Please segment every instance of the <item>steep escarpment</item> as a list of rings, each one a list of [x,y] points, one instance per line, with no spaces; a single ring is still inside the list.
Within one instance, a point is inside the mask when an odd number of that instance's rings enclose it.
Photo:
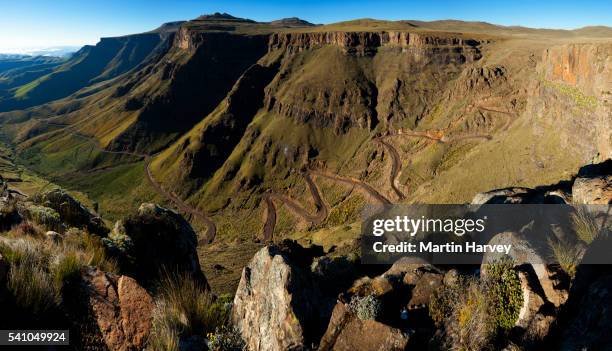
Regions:
[[[478,53],[475,47],[480,44],[478,40],[461,38],[457,36],[404,32],[389,31],[375,32],[370,31],[358,32],[351,32],[339,31],[327,32],[323,31],[321,32],[289,33],[275,33],[271,35],[270,42],[270,49],[286,49],[292,52],[298,52],[304,50],[311,49],[325,45],[333,45],[341,47],[345,52],[360,55],[364,55],[373,54],[379,47],[387,45],[398,46],[406,48],[423,48],[428,45],[439,47],[444,46],[463,46],[473,48],[472,52],[466,54],[466,59],[471,60],[478,58]]]
[[[612,44],[573,44],[552,47],[542,54],[542,61],[538,68],[540,83],[536,92],[536,97],[532,99],[534,112],[542,114],[544,119],[554,118],[557,125],[561,126],[568,144],[578,144],[582,161],[601,161],[612,158],[612,93],[612,63],[609,59],[612,55]]]
[[[0,100],[0,111],[23,109],[65,97],[87,86],[112,78],[129,71],[141,64],[165,42],[167,36],[162,33],[150,33],[113,38],[102,38],[96,46],[86,46],[81,49],[67,62],[49,74],[32,81],[16,89],[12,96]]]
[[[309,168],[316,164],[350,168],[367,157],[370,150],[365,144],[373,135],[391,132],[400,127],[414,128],[431,113],[463,70],[481,57],[479,42],[457,37],[424,37],[407,33],[299,33],[271,34],[268,44],[268,51],[258,64],[245,73],[224,102],[203,120],[201,124],[159,156],[152,164],[155,176],[168,187],[185,196],[196,194],[201,203],[238,205],[245,202],[254,203],[241,196],[252,191],[259,192],[284,179],[298,179],[295,170]],[[183,38],[179,40],[187,51],[198,39]],[[236,99],[247,83],[249,95]],[[262,76],[260,65],[275,67]],[[244,105],[236,112],[237,105]],[[251,93],[258,88],[258,94]]]
[[[178,135],[187,131],[208,114],[221,102],[241,75],[260,58],[265,54],[267,37],[262,35],[249,36],[226,33],[191,32],[181,28],[169,53],[153,67],[151,77],[134,86],[126,97],[134,102],[133,108],[138,110],[135,122],[116,137],[109,145],[110,149],[153,150],[166,144]]]

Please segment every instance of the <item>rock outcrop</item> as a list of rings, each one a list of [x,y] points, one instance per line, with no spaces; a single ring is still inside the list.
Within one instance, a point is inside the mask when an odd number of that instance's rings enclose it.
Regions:
[[[290,33],[273,33],[269,40],[269,50],[283,49],[293,53],[328,45],[338,46],[346,53],[361,56],[374,54],[380,46],[393,46],[408,49],[423,49],[428,46],[447,47],[456,47],[465,49],[465,59],[472,61],[481,57],[476,47],[480,43],[475,40],[456,37],[428,35],[406,32],[337,32]]]
[[[145,203],[140,206],[137,213],[117,222],[111,234],[104,242],[120,257],[120,263],[125,270],[145,285],[158,279],[160,273],[186,273],[206,285],[206,279],[202,273],[196,249],[197,245],[197,235],[186,220],[176,212],[161,207],[155,204]]]
[[[147,338],[151,329],[152,313],[154,307],[153,298],[133,279],[126,276],[118,276],[101,271],[96,268],[88,267],[82,270],[81,298],[85,300],[88,307],[87,315],[76,315],[77,319],[88,318],[95,323],[98,331],[109,350],[125,351],[132,350],[142,350],[146,344]]]
[[[560,348],[564,350],[608,350],[612,342],[612,276],[607,276],[600,279],[591,285],[580,303],[578,313],[564,332]]]
[[[333,350],[338,351],[370,350],[389,351],[396,351],[405,350],[409,340],[409,336],[400,330],[381,323],[374,320],[361,320],[354,315],[345,303],[338,302],[333,311],[331,319],[326,332],[321,340],[318,350],[323,351]]]
[[[576,204],[612,204],[612,175],[602,175],[591,178],[580,177],[575,180],[572,188],[573,202]]]
[[[309,276],[278,247],[270,246],[261,249],[244,269],[234,300],[232,320],[239,330],[249,349],[254,351],[273,350],[298,350],[305,349],[311,341],[309,333],[313,329],[318,307],[318,298]]]
[[[90,232],[102,236],[106,236],[108,230],[99,216],[95,215],[91,212],[79,202],[62,189],[55,189],[50,191],[43,193],[32,198],[34,202],[54,210],[58,213],[62,222],[69,226],[81,228],[85,228]]]

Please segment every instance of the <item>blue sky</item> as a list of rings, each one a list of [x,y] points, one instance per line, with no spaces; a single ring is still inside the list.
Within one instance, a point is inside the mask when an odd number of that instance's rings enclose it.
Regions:
[[[531,27],[562,28],[570,29],[590,25],[612,25],[612,0],[543,0],[511,0],[497,1],[493,0],[417,1],[410,0],[392,1],[354,0],[350,1],[338,0],[283,1],[277,0],[258,1],[250,0],[170,0],[166,1],[136,0],[17,0],[0,0],[0,52],[8,48],[26,48],[46,46],[95,44],[100,37],[121,35],[151,30],[163,22],[194,18],[201,14],[216,12],[227,12],[236,16],[265,21],[286,17],[297,16],[315,23],[328,23],[358,18],[437,20],[435,19],[454,19],[490,22],[505,25],[522,25]]]

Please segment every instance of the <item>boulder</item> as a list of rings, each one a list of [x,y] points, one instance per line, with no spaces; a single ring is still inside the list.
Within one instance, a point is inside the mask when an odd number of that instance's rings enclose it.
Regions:
[[[62,189],[54,189],[33,197],[34,202],[41,205],[55,210],[59,215],[63,223],[72,227],[85,228],[91,233],[105,237],[109,230],[105,226],[101,218],[91,212],[79,202]]]
[[[52,230],[45,232],[45,236],[48,240],[58,243],[56,242],[60,242],[62,239],[62,235],[59,233],[55,231],[50,231]]]
[[[333,310],[331,319],[325,334],[322,338],[319,347],[319,351],[326,351],[330,350],[341,351],[368,350],[390,351],[393,350],[404,350],[408,343],[409,337],[400,330],[373,320],[361,320],[354,315],[345,303],[338,302]]]
[[[319,307],[317,295],[314,290],[309,272],[300,267],[286,254],[277,246],[267,246],[257,252],[249,264],[243,270],[241,279],[236,292],[232,314],[232,319],[250,350],[294,350],[303,349],[310,345],[311,337],[308,333],[315,327],[316,313]]]
[[[573,204],[612,204],[612,175],[603,175],[590,178],[584,177],[576,178],[572,187]]]
[[[520,310],[518,318],[515,325],[524,328],[530,327],[529,326],[540,309],[545,303],[544,299],[536,292],[537,286],[535,282],[524,272],[519,272],[519,276],[523,297],[523,304]]]
[[[412,292],[411,297],[408,303],[408,309],[422,308],[430,304],[431,297],[435,291],[442,287],[443,283],[444,275],[438,273],[428,272],[424,272],[415,283]]]
[[[113,230],[105,242],[120,258],[120,263],[123,269],[143,284],[154,283],[159,277],[160,272],[185,273],[207,286],[206,279],[201,270],[197,253],[197,235],[187,221],[177,213],[173,211],[154,204],[146,203],[140,206],[137,213],[117,222]]]
[[[472,200],[471,204],[475,205],[488,204],[508,204],[525,203],[530,196],[533,189],[520,187],[512,187],[514,188],[499,189],[481,193],[476,194]]]
[[[111,350],[143,350],[151,328],[154,303],[150,295],[132,278],[125,276],[118,276],[104,272],[92,267],[87,267],[82,270],[82,298],[87,300],[89,320],[94,322],[106,346]]]
[[[605,276],[589,286],[588,291],[582,300],[575,316],[571,321],[563,333],[560,350],[610,350],[612,343],[612,276]]]

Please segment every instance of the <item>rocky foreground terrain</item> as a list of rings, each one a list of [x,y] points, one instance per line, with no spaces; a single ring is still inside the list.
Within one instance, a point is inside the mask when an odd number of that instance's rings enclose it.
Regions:
[[[351,350],[492,349],[523,350],[557,349],[572,350],[602,350],[612,345],[610,322],[612,303],[612,271],[609,265],[580,265],[581,261],[610,239],[609,213],[593,213],[594,227],[572,239],[559,239],[569,245],[554,253],[559,264],[513,265],[512,261],[491,263],[483,259],[482,266],[438,266],[401,259],[392,265],[362,266],[358,254],[343,254],[315,245],[304,247],[290,239],[262,247],[244,268],[235,295],[217,295],[210,287],[198,260],[196,232],[177,212],[147,202],[108,228],[100,218],[64,191],[56,188],[29,198],[3,184],[0,210],[2,227],[7,230],[0,238],[0,328],[70,328],[73,349],[149,350]],[[611,162],[583,167],[571,181],[538,188],[508,188],[477,194],[472,203],[534,204],[539,203],[609,204],[612,199]],[[521,232],[498,234],[512,237],[515,247],[529,246]],[[573,255],[571,247],[583,247]]]
[[[263,23],[219,13],[165,24],[150,32],[104,39],[64,60],[39,61],[0,70],[0,172],[3,177],[0,230],[0,328],[70,327],[74,349],[149,350],[251,350],[556,349],[606,349],[610,344],[610,267],[580,265],[581,260],[608,235],[603,213],[581,221],[580,236],[553,240],[542,257],[554,256],[556,265],[515,267],[510,261],[480,266],[434,266],[400,261],[389,267],[360,264],[361,211],[368,205],[431,203],[529,203],[610,204],[612,199],[612,28],[590,27],[569,31],[497,26],[481,22],[356,20],[319,26],[294,18]],[[521,244],[524,232],[500,233]]]

